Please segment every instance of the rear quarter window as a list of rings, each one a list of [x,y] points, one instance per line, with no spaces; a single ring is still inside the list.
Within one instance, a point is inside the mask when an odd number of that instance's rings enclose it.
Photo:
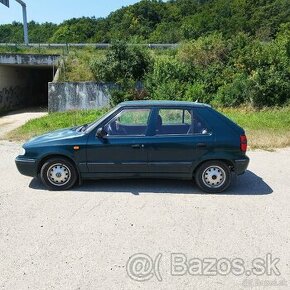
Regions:
[[[196,108],[195,110],[198,115],[208,124],[208,126],[212,128],[212,131],[216,132],[217,134],[226,133],[224,134],[229,133],[231,132],[235,134],[240,135],[244,133],[244,130],[239,126],[222,114],[215,110],[209,107],[207,108]]]

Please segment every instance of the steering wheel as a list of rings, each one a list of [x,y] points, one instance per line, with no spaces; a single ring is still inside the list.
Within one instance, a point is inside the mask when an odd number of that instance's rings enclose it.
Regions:
[[[126,135],[127,133],[123,127],[119,125],[121,124],[116,120],[115,122],[116,130],[117,135]]]
[[[107,125],[105,129],[107,131],[108,135],[115,135],[117,130],[116,129],[116,123],[114,122],[112,122],[108,124]]]

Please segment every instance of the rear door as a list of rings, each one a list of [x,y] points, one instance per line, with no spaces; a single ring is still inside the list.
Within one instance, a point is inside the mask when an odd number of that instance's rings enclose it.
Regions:
[[[160,175],[187,176],[192,174],[193,165],[195,161],[199,159],[202,155],[206,154],[213,139],[207,127],[194,113],[192,108],[181,108],[156,108],[153,113],[154,131],[153,135],[148,143],[149,162],[149,172]]]

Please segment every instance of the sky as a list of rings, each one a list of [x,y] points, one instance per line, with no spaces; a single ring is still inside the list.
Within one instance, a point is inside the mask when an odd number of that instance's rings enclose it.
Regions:
[[[139,2],[138,0],[81,0],[83,1],[75,0],[23,0],[27,6],[28,21],[33,20],[40,23],[45,22],[61,23],[64,20],[76,17],[80,17],[84,16],[89,17],[95,16],[96,18],[101,17],[106,17],[109,13],[114,11],[123,6],[125,6]],[[14,21],[22,22],[22,12],[21,5],[14,0],[10,0],[10,9],[0,3],[0,24],[12,23]]]

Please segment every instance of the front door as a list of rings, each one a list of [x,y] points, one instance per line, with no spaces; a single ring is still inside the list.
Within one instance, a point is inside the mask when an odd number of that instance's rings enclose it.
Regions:
[[[145,145],[146,135],[148,128],[148,124],[151,110],[148,108],[125,108],[116,115],[110,119],[107,123],[103,125],[103,129],[107,132],[107,136],[103,138],[96,137],[96,131],[92,132],[89,138],[87,148],[87,164],[89,172],[101,176],[112,175],[112,177],[123,176],[137,176],[140,174],[148,172],[148,153],[147,148]]]

